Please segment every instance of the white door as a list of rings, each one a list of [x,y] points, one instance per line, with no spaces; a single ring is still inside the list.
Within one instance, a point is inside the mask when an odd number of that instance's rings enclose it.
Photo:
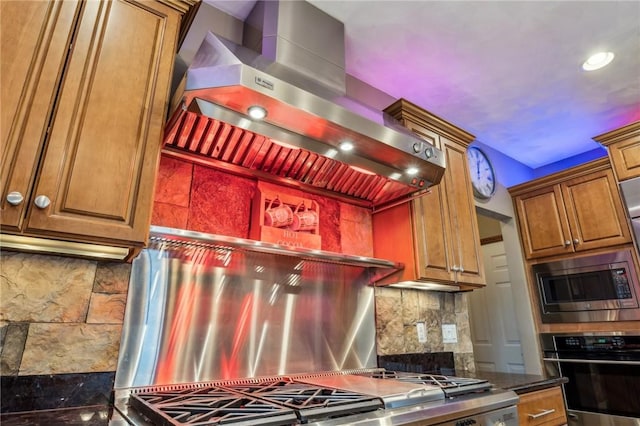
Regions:
[[[471,292],[469,302],[469,309],[472,340],[476,365],[478,371],[524,373],[525,371],[517,319],[515,313],[512,290],[503,241],[483,245],[482,248],[487,284],[485,288]]]

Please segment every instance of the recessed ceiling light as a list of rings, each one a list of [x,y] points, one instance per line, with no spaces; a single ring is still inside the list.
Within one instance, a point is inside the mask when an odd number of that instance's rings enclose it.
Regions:
[[[255,105],[250,107],[249,107],[247,111],[250,117],[256,120],[261,120],[265,118],[267,114],[267,113],[266,109],[260,106]]]
[[[589,57],[583,64],[582,68],[587,71],[597,70],[609,64],[614,58],[614,54],[611,52],[599,52]]]
[[[344,142],[342,142],[339,146],[340,150],[347,152],[353,150],[354,146],[352,142],[346,141]]]

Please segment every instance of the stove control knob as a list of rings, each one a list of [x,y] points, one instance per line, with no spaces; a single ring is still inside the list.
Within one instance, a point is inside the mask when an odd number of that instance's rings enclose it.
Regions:
[[[434,154],[433,148],[429,147],[427,148],[426,148],[424,152],[427,159],[430,159]]]

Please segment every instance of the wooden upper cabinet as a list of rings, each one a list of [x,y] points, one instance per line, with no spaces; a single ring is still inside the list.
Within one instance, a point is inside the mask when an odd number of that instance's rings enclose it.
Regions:
[[[640,176],[640,121],[638,121],[611,132],[606,133],[593,138],[608,148],[609,157],[618,180],[621,181]]]
[[[72,33],[72,28],[80,9],[80,3],[35,1],[31,2],[1,1],[0,6],[0,48],[2,55],[0,74],[1,82],[0,135],[1,151],[2,201],[0,205],[3,232],[21,230],[29,202],[28,197],[35,181],[39,156],[45,140],[48,123],[54,105],[56,93],[62,74]]]
[[[510,188],[515,204],[525,256],[529,259],[582,251],[628,243],[631,239],[629,226],[627,222],[616,182],[607,159],[599,160],[549,176]]]
[[[62,238],[66,240],[140,247],[145,244],[148,235],[155,177],[160,151],[170,83],[183,9],[176,6],[180,1],[138,1],[104,0],[95,1],[2,2],[2,43],[3,53],[2,94],[3,112],[2,155],[3,191],[2,195],[3,231],[33,236]],[[8,203],[7,198],[11,192],[23,194],[24,201],[15,205]],[[5,99],[16,108],[16,113],[5,112]],[[5,92],[5,79],[13,83]],[[5,19],[13,25],[6,29]],[[11,70],[5,77],[5,66]]]
[[[446,158],[446,170],[441,183],[430,188],[428,193],[407,204],[374,214],[374,255],[405,263],[405,269],[400,281],[431,281],[454,284],[485,285],[485,279],[475,207],[466,156],[466,148],[475,137],[405,100],[401,99],[384,110],[418,135],[441,149]],[[409,219],[402,219],[402,215],[410,215]],[[392,246],[387,243],[394,240]],[[398,245],[404,245],[400,251]]]

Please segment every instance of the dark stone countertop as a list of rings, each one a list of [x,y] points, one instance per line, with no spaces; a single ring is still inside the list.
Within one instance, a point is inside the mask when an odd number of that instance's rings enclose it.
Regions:
[[[487,380],[495,386],[495,387],[514,391],[517,394],[522,394],[560,385],[569,381],[566,377],[550,377],[539,375],[511,373],[491,372],[470,372],[466,371],[462,372],[456,370],[456,376],[461,377],[469,377]]]

